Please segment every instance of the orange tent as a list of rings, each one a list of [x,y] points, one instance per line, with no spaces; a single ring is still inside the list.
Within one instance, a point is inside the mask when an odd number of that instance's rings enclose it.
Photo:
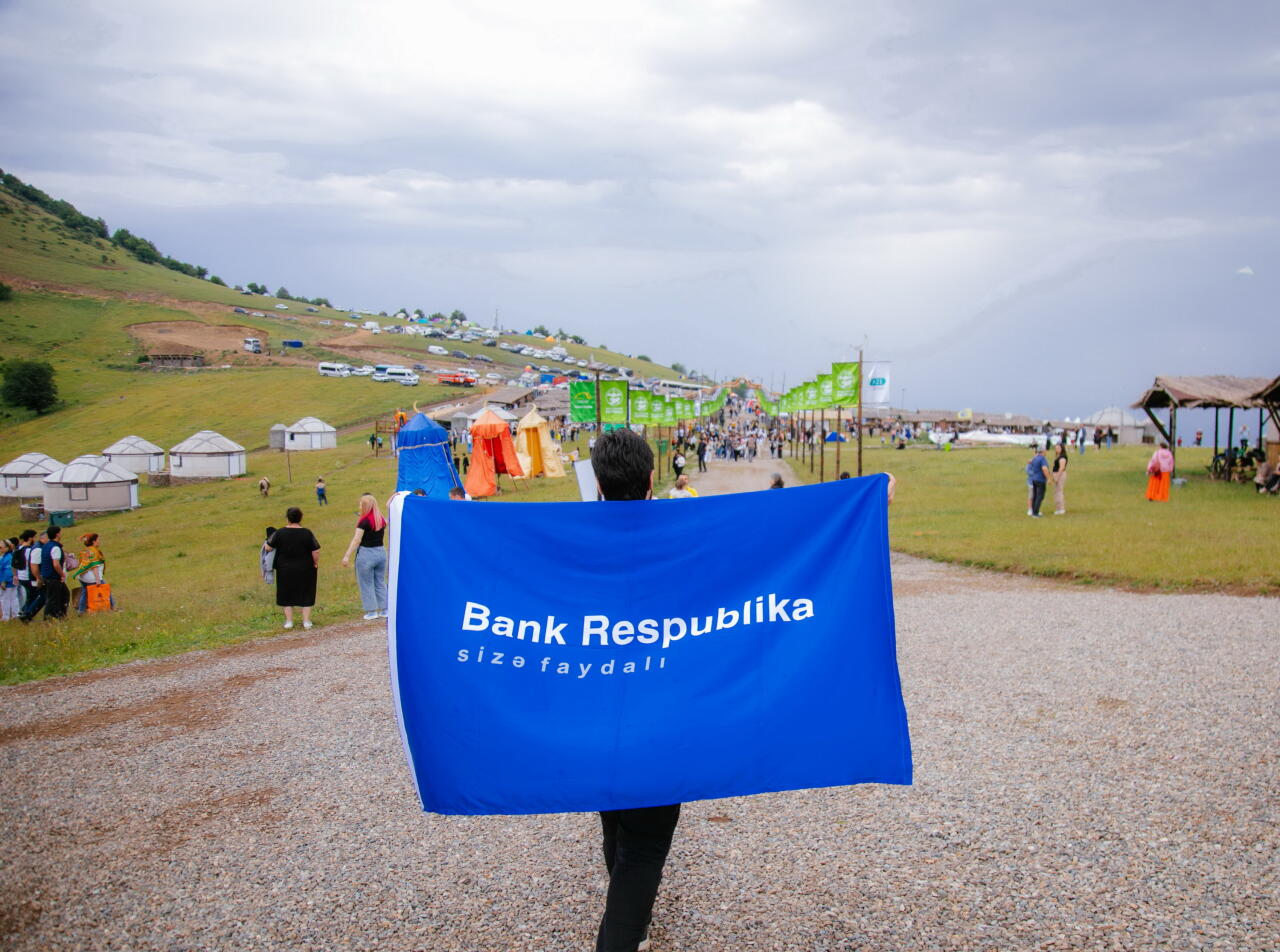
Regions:
[[[524,472],[520,465],[510,431],[509,425],[490,410],[486,410],[470,427],[473,445],[469,469],[465,482],[465,489],[474,498],[481,498],[493,495],[497,492],[496,474],[506,473],[513,477],[524,477]]]

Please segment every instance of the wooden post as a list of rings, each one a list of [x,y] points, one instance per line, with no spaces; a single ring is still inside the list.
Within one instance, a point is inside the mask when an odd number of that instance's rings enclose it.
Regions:
[[[819,426],[817,434],[818,438],[819,466],[819,482],[825,482],[825,408],[821,414],[822,421]]]
[[[809,445],[809,466],[811,474],[814,472],[814,448],[811,435],[808,441]],[[809,412],[809,427],[811,434],[816,435],[816,428],[814,422],[814,412],[811,408]]]
[[[858,404],[857,429],[857,474],[860,478],[863,474],[863,408],[861,397],[864,389],[863,384],[863,352],[860,348],[859,357],[858,390],[857,394]]]
[[[1228,431],[1226,443],[1226,460],[1225,477],[1227,481],[1231,481],[1232,465],[1232,451],[1234,432],[1234,413],[1235,407],[1229,408],[1228,423]]]
[[[1174,470],[1172,475],[1176,475],[1177,467],[1176,459],[1177,455],[1177,406],[1175,404],[1170,406],[1170,450],[1174,457],[1175,465]]]
[[[1219,452],[1219,427],[1220,407],[1215,407],[1214,441],[1214,456],[1215,460]]]
[[[835,446],[835,463],[834,472],[836,472],[838,479],[840,472],[840,445],[842,438],[842,408],[837,406],[837,425],[835,430],[837,438]]]

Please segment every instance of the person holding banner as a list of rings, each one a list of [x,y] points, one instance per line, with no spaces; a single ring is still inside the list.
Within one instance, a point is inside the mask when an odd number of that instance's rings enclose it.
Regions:
[[[635,952],[649,947],[647,936],[653,906],[681,808],[680,803],[639,808],[601,811],[602,847],[609,883],[605,908],[597,936],[596,952]],[[646,441],[628,429],[609,432],[598,441],[591,458],[601,496],[606,501],[644,500],[652,498],[654,454]]]

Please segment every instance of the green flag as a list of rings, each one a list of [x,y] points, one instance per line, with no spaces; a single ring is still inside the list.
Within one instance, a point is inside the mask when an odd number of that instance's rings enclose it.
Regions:
[[[664,424],[668,426],[675,426],[677,422],[677,410],[676,403],[674,398],[668,398],[664,408]]]
[[[817,378],[818,394],[818,407],[823,408],[833,406],[833,382],[831,374],[819,374]]]
[[[651,396],[649,392],[644,390],[634,390],[630,392],[631,423],[648,425],[652,423],[651,416]]]
[[[649,403],[649,410],[651,423],[656,426],[660,426],[665,425],[666,421],[665,417],[667,400],[665,396],[655,393],[651,393]]]
[[[833,402],[835,406],[856,406],[859,399],[859,366],[857,362],[836,362],[832,364]]]
[[[820,405],[819,400],[819,394],[817,381],[805,383],[803,386],[803,392],[802,403],[800,409],[805,410],[809,410],[818,409]]]
[[[571,420],[575,422],[595,422],[596,416],[595,382],[591,381],[576,381],[569,383]]]
[[[624,380],[615,380],[605,381],[599,382],[601,406],[601,422],[606,423],[626,423],[628,406],[628,383]]]

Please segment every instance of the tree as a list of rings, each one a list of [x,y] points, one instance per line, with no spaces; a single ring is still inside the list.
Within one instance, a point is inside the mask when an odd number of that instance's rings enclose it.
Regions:
[[[450,316],[450,320],[456,323],[464,323],[467,319],[465,313],[455,309]]]
[[[276,292],[275,297],[284,300],[292,300],[292,297],[285,286],[281,286]]]
[[[635,359],[648,362],[652,362],[651,358],[648,355],[642,354]]]
[[[6,283],[0,282],[0,301],[8,301],[13,299],[13,288]]]
[[[534,334],[546,338],[544,337],[550,336],[549,332],[545,325],[540,324],[533,328]]]
[[[682,363],[678,362],[673,362],[671,365],[671,369],[677,373],[683,375],[686,373],[686,369]]]
[[[40,414],[54,405],[58,398],[53,367],[47,362],[23,360],[8,360],[0,368],[5,380],[0,394],[6,403],[27,408]]]
[[[581,345],[585,345],[586,343],[585,338],[579,335],[574,335],[570,336],[570,340],[576,344]]]
[[[209,279],[210,283],[221,286],[226,287],[226,282],[217,275],[212,275]]]

